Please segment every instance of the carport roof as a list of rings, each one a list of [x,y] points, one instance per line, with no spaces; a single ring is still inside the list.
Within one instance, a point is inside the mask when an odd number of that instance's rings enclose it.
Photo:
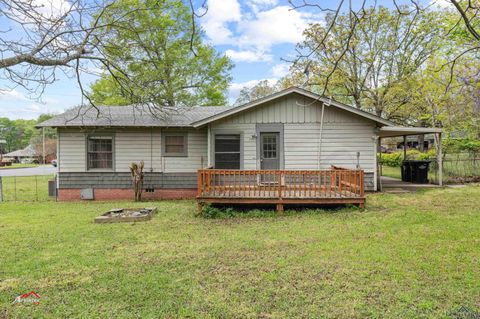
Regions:
[[[437,133],[441,133],[443,129],[439,128],[432,128],[414,127],[392,126],[379,127],[377,135],[380,137],[393,137],[413,135],[419,135]]]

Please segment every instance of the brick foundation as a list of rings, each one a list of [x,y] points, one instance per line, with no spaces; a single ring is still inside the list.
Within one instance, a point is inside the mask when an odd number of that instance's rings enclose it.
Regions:
[[[142,192],[142,199],[149,200],[176,199],[192,199],[196,197],[197,191],[196,189],[157,189],[153,192]],[[98,188],[94,190],[94,196],[95,200],[133,200],[134,197],[133,190],[129,189],[108,189]],[[62,188],[58,190],[58,201],[76,201],[80,200],[80,189],[68,189]]]

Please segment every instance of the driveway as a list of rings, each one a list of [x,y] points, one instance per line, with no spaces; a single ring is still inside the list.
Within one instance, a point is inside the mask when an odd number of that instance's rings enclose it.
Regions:
[[[4,169],[0,170],[0,176],[23,176],[44,175],[52,175],[57,172],[57,168],[52,166],[53,165],[41,165],[37,167],[26,168],[6,169]]]

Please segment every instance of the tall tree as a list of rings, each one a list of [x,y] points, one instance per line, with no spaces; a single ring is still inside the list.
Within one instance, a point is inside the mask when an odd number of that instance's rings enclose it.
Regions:
[[[235,105],[241,105],[261,98],[274,93],[280,90],[279,84],[270,84],[268,80],[263,80],[258,82],[258,83],[251,87],[243,87],[240,92],[238,97],[235,102]]]
[[[403,112],[411,97],[411,88],[408,88],[408,81],[432,54],[441,47],[440,37],[446,25],[441,14],[435,11],[422,15],[415,10],[410,10],[406,7],[399,7],[398,10],[381,7],[364,9],[359,15],[345,14],[326,14],[328,30],[325,25],[315,24],[305,31],[306,40],[298,46],[299,55],[295,67],[310,74],[307,84],[322,93],[393,120],[403,118]]]
[[[415,88],[412,92],[412,97],[409,117],[408,122],[421,126],[442,126],[448,135],[455,135],[465,137],[476,138],[480,137],[480,110],[479,106],[480,98],[480,86],[477,78],[480,65],[479,61],[472,60],[455,68],[452,76],[449,68],[443,67],[446,62],[445,58],[434,57],[429,60],[424,69],[411,79],[411,86]]]
[[[104,19],[105,15],[116,2],[112,0],[104,0],[92,1],[87,0],[63,1],[45,0],[41,1],[23,0],[0,0],[0,22],[2,26],[0,42],[0,77],[6,87],[0,87],[0,92],[20,86],[29,92],[32,98],[40,98],[46,86],[55,82],[59,72],[77,80],[83,97],[89,100],[89,92],[86,90],[82,76],[89,73],[97,75],[95,71],[98,67],[104,67],[107,72],[113,73],[118,72],[120,65],[115,61],[109,60],[106,51],[111,43],[103,41],[108,38],[109,29],[121,22],[121,26],[127,26],[124,22],[130,20],[130,15],[142,10],[149,10],[149,7],[137,8],[131,3],[127,5],[130,10],[123,10],[123,14],[116,15],[114,19]],[[192,0],[189,0],[190,28],[184,27],[183,31],[193,38],[197,31],[195,25],[196,19],[202,15],[194,9]],[[190,40],[182,44],[187,48],[191,48]],[[122,85],[127,87],[133,83],[124,80]],[[156,2],[152,1],[151,5],[156,7]],[[135,60],[135,55],[130,57]]]
[[[107,24],[111,20],[118,20],[118,17],[137,8],[138,10],[131,14],[129,19],[120,21],[108,28],[108,34],[104,40],[107,44],[105,54],[108,60],[119,66],[115,72],[108,73],[92,86],[92,98],[95,103],[110,104],[123,104],[138,103],[147,104],[161,113],[163,106],[188,105],[221,105],[226,103],[225,93],[231,78],[228,73],[233,66],[227,57],[216,52],[213,47],[203,43],[200,30],[193,34],[188,32],[191,25],[191,11],[179,0],[120,0],[113,4],[101,20]]]

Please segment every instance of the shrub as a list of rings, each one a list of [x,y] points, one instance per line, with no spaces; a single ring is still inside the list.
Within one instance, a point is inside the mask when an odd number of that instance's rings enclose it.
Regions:
[[[381,153],[381,160],[382,164],[388,166],[393,167],[397,167],[401,166],[403,159],[403,151],[388,153]],[[436,154],[435,149],[431,149],[423,153],[415,149],[410,149],[412,150],[407,150],[406,155],[406,160],[425,160],[435,158]]]
[[[201,216],[204,218],[208,219],[225,218],[234,217],[236,213],[236,211],[232,208],[221,208],[215,207],[211,205],[204,205],[202,211]]]
[[[417,159],[421,160],[425,160],[432,159],[436,158],[436,151],[433,147],[426,152],[418,154]]]
[[[387,166],[396,167],[401,166],[401,163],[403,159],[403,154],[400,152],[396,152],[392,153],[382,153],[381,156],[381,160],[382,164]]]

